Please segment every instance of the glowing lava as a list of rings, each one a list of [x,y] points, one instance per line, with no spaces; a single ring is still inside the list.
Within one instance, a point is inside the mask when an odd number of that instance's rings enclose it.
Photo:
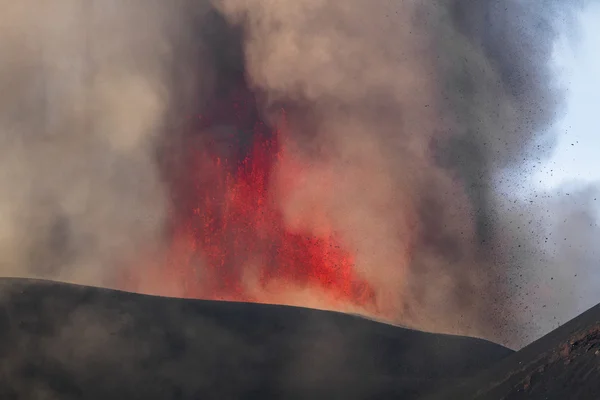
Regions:
[[[319,216],[318,225],[311,236],[288,227],[277,203],[286,194],[282,190],[297,190],[302,181],[302,165],[291,158],[282,144],[282,130],[271,131],[259,121],[254,126],[252,134],[245,134],[252,139],[242,156],[229,155],[232,159],[223,156],[216,141],[187,149],[191,154],[185,168],[186,179],[173,187],[175,198],[180,199],[172,218],[174,224],[171,245],[164,265],[160,267],[153,280],[160,285],[178,288],[174,294],[183,297],[290,304],[342,310],[373,309],[375,302],[373,289],[355,274],[353,255],[341,246],[327,218]],[[287,167],[285,182],[275,180],[274,173],[284,162]],[[274,196],[276,186],[279,197]],[[311,224],[316,225],[312,215]]]

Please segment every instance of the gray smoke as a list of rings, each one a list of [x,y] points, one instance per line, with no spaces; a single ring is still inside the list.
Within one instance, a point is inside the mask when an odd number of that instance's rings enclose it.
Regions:
[[[569,197],[562,190],[556,193],[536,193],[526,187],[533,163],[539,163],[551,154],[556,136],[551,124],[564,112],[563,88],[558,86],[551,61],[554,43],[560,34],[577,36],[576,16],[590,1],[551,1],[533,3],[516,1],[504,2],[454,2],[450,9],[459,40],[449,34],[441,36],[444,41],[461,42],[470,48],[467,53],[482,60],[493,72],[484,77],[481,65],[460,66],[462,53],[455,51],[453,61],[443,67],[447,74],[446,103],[460,122],[457,135],[444,150],[450,155],[449,165],[458,170],[476,210],[475,221],[479,238],[486,243],[480,247],[494,265],[495,275],[501,278],[503,295],[509,295],[505,310],[515,318],[515,327],[505,330],[505,341],[514,346],[526,343],[573,317],[600,299],[580,277],[592,277],[600,261],[593,239],[598,233],[594,188],[571,187]]]
[[[390,319],[427,329],[479,335],[517,346],[548,329],[547,321],[533,326],[528,322],[544,305],[531,299],[541,293],[527,285],[568,258],[582,261],[592,250],[581,240],[579,248],[546,247],[543,239],[550,231],[557,235],[565,228],[535,211],[525,200],[513,200],[505,188],[518,186],[527,176],[529,162],[544,159],[553,149],[552,121],[564,110],[561,90],[555,83],[550,62],[554,42],[562,28],[571,28],[576,14],[586,2],[458,1],[298,1],[292,5],[259,0],[223,0],[220,5],[231,21],[245,27],[247,68],[253,87],[265,93],[266,110],[279,103],[303,103],[302,112],[288,114],[298,157],[314,168],[313,175],[332,174],[333,185],[324,185],[315,178],[280,204],[290,221],[305,221],[296,228],[313,234],[319,227],[310,221],[316,210],[329,216],[347,246],[356,250],[358,271],[376,287],[380,307]],[[585,212],[584,206],[572,202],[566,215],[563,202],[544,201],[549,214],[560,213],[576,231],[595,222],[593,215]],[[285,164],[279,172],[286,179]]]

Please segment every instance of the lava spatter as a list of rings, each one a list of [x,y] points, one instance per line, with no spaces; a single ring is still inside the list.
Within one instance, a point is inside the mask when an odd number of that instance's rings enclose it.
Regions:
[[[286,197],[282,190],[301,190],[303,166],[293,158],[283,144],[284,127],[270,130],[263,122],[257,122],[249,135],[251,143],[240,157],[232,148],[236,146],[229,143],[224,153],[222,143],[212,139],[195,148],[190,145],[184,168],[185,178],[171,187],[175,198],[179,199],[171,218],[173,226],[169,250],[162,266],[158,268],[153,279],[159,285],[179,288],[175,293],[183,297],[305,305],[338,310],[373,309],[375,305],[374,290],[354,272],[354,255],[341,244],[326,216],[311,217],[311,225],[318,224],[311,234],[289,227],[277,203]],[[232,120],[249,117],[237,101],[232,103]],[[280,174],[275,180],[275,171],[284,164],[288,167],[283,182]]]

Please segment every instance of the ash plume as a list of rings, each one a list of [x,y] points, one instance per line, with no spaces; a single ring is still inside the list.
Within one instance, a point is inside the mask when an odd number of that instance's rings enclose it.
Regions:
[[[530,303],[541,308],[549,295],[525,288],[567,258],[595,262],[588,246],[547,249],[544,238],[563,229],[522,199],[514,200],[506,193],[520,187],[529,163],[547,157],[553,146],[552,121],[563,111],[562,96],[549,64],[554,39],[587,2],[550,0],[536,2],[439,0],[423,1],[302,0],[277,2],[264,0],[172,1],[61,0],[46,2],[0,0],[1,105],[0,110],[0,273],[10,275],[45,277],[111,287],[134,262],[144,275],[146,258],[159,258],[169,239],[168,212],[174,203],[170,187],[186,148],[199,142],[191,120],[240,86],[258,101],[258,116],[274,126],[284,124],[289,133],[284,139],[294,159],[306,165],[305,180],[289,193],[282,193],[282,185],[291,178],[291,167],[282,162],[274,172],[273,188],[289,230],[319,236],[317,216],[327,216],[343,244],[356,255],[356,271],[375,288],[379,311],[387,320],[429,330],[478,335],[516,347],[548,327],[546,323],[530,326]],[[572,204],[567,218],[572,229],[594,224],[587,200]],[[543,200],[548,215],[565,211],[561,202]],[[142,291],[166,292],[149,284]],[[181,295],[175,286],[167,294]],[[573,309],[566,297],[562,307]]]
[[[206,11],[207,7],[188,7],[185,2],[127,1],[58,0],[50,2],[2,0],[0,22],[0,81],[2,88],[0,99],[0,216],[0,270],[3,275],[44,277],[97,285],[111,285],[122,264],[131,261],[141,249],[159,248],[162,242],[167,196],[156,159],[166,128],[180,110],[173,106],[192,94],[199,103],[210,89],[209,69],[203,70],[195,57],[202,53],[201,45],[193,40],[192,24],[185,20]]]
[[[552,149],[551,123],[563,109],[562,94],[552,75],[551,56],[553,44],[562,27],[570,27],[576,13],[586,2],[546,1],[541,2],[439,1],[361,2],[298,1],[291,4],[265,1],[222,0],[219,5],[232,22],[244,27],[247,70],[252,87],[262,93],[266,112],[283,104],[302,104],[299,112],[290,111],[288,117],[298,155],[314,167],[314,177],[327,171],[335,177],[333,186],[319,186],[318,179],[310,180],[303,189],[280,204],[290,221],[310,221],[297,228],[311,234],[310,214],[316,209],[329,215],[347,246],[356,250],[358,271],[376,287],[380,306],[390,318],[425,329],[480,335],[516,346],[523,343],[523,335],[538,335],[543,328],[524,325],[522,295],[519,279],[523,270],[542,274],[548,257],[535,257],[543,251],[544,219],[537,218],[540,230],[523,228],[524,220],[536,219],[524,201],[506,208],[504,186],[515,185],[527,175],[527,161],[543,159]],[[590,251],[589,246],[576,250],[580,255]],[[591,215],[579,223],[594,223]],[[564,256],[553,254],[549,259],[562,260]],[[513,220],[515,208],[519,209],[519,219]],[[279,172],[285,178],[284,165]]]

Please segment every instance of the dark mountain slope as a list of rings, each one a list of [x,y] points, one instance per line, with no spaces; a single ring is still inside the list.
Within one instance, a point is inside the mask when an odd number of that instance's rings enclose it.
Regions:
[[[424,391],[469,375],[511,354],[511,350],[482,340],[426,333],[392,326],[345,314],[282,306],[161,298],[96,288],[21,279],[2,279],[0,283],[0,398],[5,399],[197,399],[342,398],[346,399],[413,398]]]
[[[600,305],[597,305],[583,314],[500,362],[486,371],[466,380],[457,386],[443,390],[431,399],[487,399],[491,400],[504,399],[508,400],[527,399],[535,400],[592,399],[600,399]]]

